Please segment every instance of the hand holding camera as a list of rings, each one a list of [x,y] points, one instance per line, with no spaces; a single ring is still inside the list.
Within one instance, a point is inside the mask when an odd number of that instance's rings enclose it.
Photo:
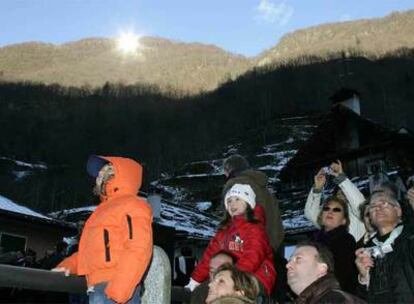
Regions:
[[[326,182],[328,176],[332,176],[336,177],[341,174],[343,174],[343,170],[341,161],[337,160],[336,162],[332,162],[330,166],[322,167],[315,176],[314,179],[314,189],[319,190],[321,190],[324,186]]]
[[[359,273],[362,278],[366,278],[368,275],[370,268],[374,267],[374,262],[372,257],[369,251],[364,248],[360,248],[355,252],[356,258],[355,263],[356,263]]]
[[[314,179],[314,189],[318,190],[322,190],[326,182],[326,174],[324,170],[325,166],[324,168],[321,168],[315,176]]]
[[[393,251],[392,245],[388,244],[389,245],[378,246],[374,246],[365,248],[365,251],[370,255],[372,259],[383,258],[384,258],[386,254]]]
[[[330,172],[329,174],[334,176],[337,177],[339,175],[344,173],[343,170],[342,164],[340,160],[335,161],[337,162],[332,162],[330,166]]]

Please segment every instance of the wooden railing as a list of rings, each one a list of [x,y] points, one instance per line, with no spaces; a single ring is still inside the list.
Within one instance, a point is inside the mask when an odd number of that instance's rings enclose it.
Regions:
[[[21,288],[21,289],[59,292],[84,294],[87,288],[85,278],[73,275],[67,276],[62,273],[23,267],[19,267],[0,264],[0,287]],[[189,290],[182,287],[175,286],[171,286],[171,269],[168,257],[164,251],[159,246],[154,246],[153,257],[150,267],[144,281],[145,290],[142,299],[142,304],[151,304],[155,303],[164,304],[170,304],[171,300],[180,302],[189,303],[190,295]]]

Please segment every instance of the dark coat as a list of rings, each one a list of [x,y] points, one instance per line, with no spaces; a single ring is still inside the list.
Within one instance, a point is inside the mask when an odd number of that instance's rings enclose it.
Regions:
[[[356,267],[355,260],[356,243],[354,237],[350,234],[348,232],[345,226],[340,226],[328,232],[321,230],[314,235],[314,240],[327,246],[331,251],[334,258],[335,275],[344,291],[354,294],[358,285],[357,276],[358,272]]]
[[[376,258],[374,261],[374,266],[370,271],[370,282],[367,294],[367,299],[369,303],[414,303],[414,231],[407,226],[404,226],[402,233],[394,242],[393,247],[393,251],[387,254],[382,258]],[[372,241],[365,246],[368,247],[375,246]],[[366,292],[365,286],[361,286],[360,291]]]
[[[209,286],[208,286],[210,282],[211,281],[207,280],[203,282],[200,285],[195,288],[191,294],[191,299],[190,303],[192,304],[196,304],[205,303],[206,300],[208,295],[209,290]]]
[[[297,298],[294,303],[299,304],[326,304],[330,303],[347,304],[352,304],[365,303],[364,301],[352,295],[341,290],[338,282],[333,275],[329,274],[320,278],[307,287]]]
[[[276,251],[284,239],[284,233],[278,201],[270,192],[267,187],[268,177],[262,172],[256,170],[248,169],[235,174],[228,179],[223,188],[223,198],[228,190],[235,184],[247,184],[251,186],[256,195],[256,203],[260,205],[264,208],[266,216],[266,232],[268,236],[270,244],[274,251]]]

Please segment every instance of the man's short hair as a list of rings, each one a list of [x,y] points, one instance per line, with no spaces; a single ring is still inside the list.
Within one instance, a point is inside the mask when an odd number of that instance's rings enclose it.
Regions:
[[[401,207],[401,206],[397,198],[393,193],[394,192],[390,192],[385,189],[380,189],[373,191],[371,195],[369,200],[369,204],[371,204],[373,200],[377,199],[379,197],[386,197],[390,202],[391,203],[396,206]]]
[[[242,271],[238,269],[233,265],[229,264],[225,264],[220,266],[214,274],[214,278],[218,273],[225,271],[229,271],[234,284],[234,291],[243,291],[245,297],[255,301],[260,291],[259,283],[256,278],[252,275],[248,273]]]
[[[236,258],[228,252],[223,250],[221,250],[217,252],[211,256],[210,260],[219,256],[225,256],[229,258],[232,261],[233,265],[236,261]]]
[[[246,158],[238,154],[234,154],[226,159],[223,164],[223,168],[230,173],[239,172],[243,171],[249,168],[250,166]]]
[[[324,245],[320,243],[312,241],[302,241],[296,245],[296,248],[305,247],[307,247],[306,246],[315,248],[318,254],[317,259],[320,263],[325,263],[327,266],[327,272],[329,273],[333,273],[334,271],[334,260],[332,252]]]
[[[383,181],[374,187],[374,191],[370,194],[372,195],[375,193],[382,192],[387,193],[385,194],[395,199],[396,200],[398,200],[398,196],[400,191],[396,184],[390,181]]]

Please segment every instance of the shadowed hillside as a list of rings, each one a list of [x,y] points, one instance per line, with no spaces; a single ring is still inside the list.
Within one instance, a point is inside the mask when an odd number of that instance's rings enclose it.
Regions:
[[[238,140],[243,142],[243,136],[254,131],[255,145],[272,144],[271,137],[278,128],[277,118],[325,112],[330,108],[329,97],[342,87],[348,87],[358,91],[361,96],[361,109],[366,117],[393,128],[405,127],[414,130],[414,122],[411,116],[414,111],[414,50],[403,49],[375,61],[356,55],[349,57],[331,60],[304,57],[283,66],[255,69],[232,81],[228,81],[215,91],[190,97],[177,98],[162,94],[155,87],[139,85],[130,86],[107,84],[100,88],[94,89],[23,83],[0,83],[0,156],[46,165],[50,169],[27,174],[16,172],[9,163],[0,164],[0,192],[6,196],[42,210],[53,210],[79,206],[90,199],[90,187],[87,183],[84,163],[88,155],[92,153],[130,156],[142,162],[145,168],[145,186],[166,171],[173,172],[182,164],[194,160],[205,159],[208,155],[222,151],[223,147]]]

